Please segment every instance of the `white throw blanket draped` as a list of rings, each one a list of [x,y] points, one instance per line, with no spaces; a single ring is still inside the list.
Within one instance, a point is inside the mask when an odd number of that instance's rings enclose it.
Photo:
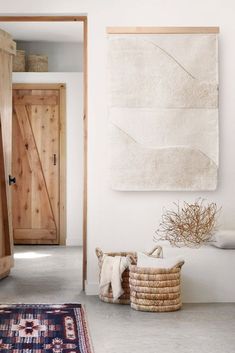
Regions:
[[[113,295],[114,300],[118,299],[124,292],[124,291],[121,284],[122,280],[122,274],[128,267],[131,263],[130,257],[112,256],[104,255],[101,271],[100,284],[100,291],[101,295],[106,295],[108,292],[111,284]]]

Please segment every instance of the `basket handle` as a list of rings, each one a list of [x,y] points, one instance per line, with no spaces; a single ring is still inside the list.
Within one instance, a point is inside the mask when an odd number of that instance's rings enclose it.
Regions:
[[[163,256],[163,250],[161,246],[159,245],[155,246],[149,253],[146,254],[149,256],[155,257],[158,258]]]
[[[97,248],[95,249],[96,255],[99,261],[101,261],[103,257],[103,251],[99,248]]]
[[[137,263],[137,262],[134,256],[132,255],[127,255],[127,256],[130,260],[132,265],[136,265]]]
[[[181,270],[181,268],[184,264],[186,262],[183,261],[181,261],[172,268],[180,268]]]

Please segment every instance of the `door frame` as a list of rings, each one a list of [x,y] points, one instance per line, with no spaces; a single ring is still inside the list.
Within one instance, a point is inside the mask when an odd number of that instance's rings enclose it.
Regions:
[[[66,84],[62,83],[54,83],[50,84],[44,83],[13,83],[12,89],[25,90],[41,90],[45,89],[51,90],[55,90],[59,91],[59,155],[59,193],[59,231],[57,236],[59,240],[55,242],[49,241],[48,244],[52,244],[65,245],[67,232],[66,231],[66,168]],[[43,241],[42,244],[46,244],[46,241]],[[23,241],[17,243],[27,243]],[[40,241],[37,243],[40,244]]]
[[[3,244],[5,247],[5,256],[2,258],[0,258],[0,279],[5,278],[10,272],[11,267],[13,267],[14,261],[12,255],[12,249],[13,245],[10,233],[12,233],[11,225],[9,223],[8,201],[7,194],[7,189],[6,180],[4,152],[2,132],[1,113],[0,115],[0,171],[0,182],[1,186],[0,190],[1,198],[0,203],[1,201],[2,216],[1,214],[2,219],[4,235],[4,239]]]
[[[88,134],[88,44],[87,46],[88,38],[88,20],[87,16],[47,16],[49,15],[41,16],[26,15],[24,16],[11,16],[0,16],[0,22],[44,22],[83,22],[83,134],[84,138],[83,145],[83,281],[83,291],[85,288],[85,282],[87,278],[87,191],[88,187],[87,178],[87,156]],[[80,94],[79,89],[77,94]]]

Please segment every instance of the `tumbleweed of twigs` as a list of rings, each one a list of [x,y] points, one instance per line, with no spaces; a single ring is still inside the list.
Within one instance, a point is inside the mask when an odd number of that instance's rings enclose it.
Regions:
[[[218,209],[216,203],[212,203],[206,204],[204,199],[200,199],[192,203],[183,202],[182,206],[174,202],[175,210],[164,210],[159,227],[154,238],[155,241],[164,240],[169,241],[172,246],[180,247],[184,246],[198,248],[211,240],[215,230],[217,218],[220,209]]]

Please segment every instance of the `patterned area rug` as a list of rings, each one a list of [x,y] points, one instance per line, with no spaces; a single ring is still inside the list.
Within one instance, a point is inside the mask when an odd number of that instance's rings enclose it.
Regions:
[[[24,304],[20,305],[0,305],[0,353],[79,353],[92,353],[92,349],[89,337],[87,324],[83,307],[79,304],[50,305],[34,304]]]

